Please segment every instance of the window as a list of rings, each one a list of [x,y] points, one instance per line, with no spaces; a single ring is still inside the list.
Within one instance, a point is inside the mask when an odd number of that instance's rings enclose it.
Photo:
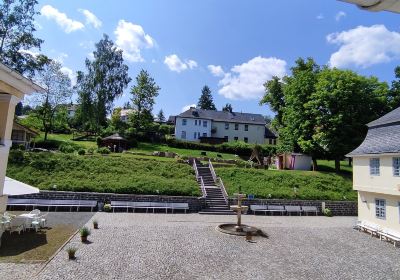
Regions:
[[[195,120],[195,125],[197,125],[197,120]]]
[[[203,133],[203,137],[207,137],[207,133]]]
[[[182,124],[183,126],[187,125],[187,119],[182,119]]]
[[[269,144],[273,145],[271,144],[273,144],[273,139],[269,139]]]
[[[207,121],[203,121],[203,127],[207,127],[207,123],[209,123]]]
[[[199,126],[201,126],[201,120],[199,120],[198,123]]]
[[[194,139],[198,138],[197,137],[197,133],[195,131],[194,133]]]
[[[239,128],[239,124],[235,123],[235,130],[238,130]]]
[[[394,157],[393,160],[393,176],[400,176],[400,157]]]
[[[181,131],[181,139],[186,139],[186,131]]]
[[[224,141],[227,142],[228,142],[229,139],[228,136],[224,136]]]
[[[225,129],[228,130],[229,128],[229,123],[225,123]]]
[[[380,174],[380,159],[378,158],[371,158],[370,161],[370,175],[379,176]]]
[[[244,142],[247,143],[248,143],[248,138],[246,137],[244,137]]]
[[[234,140],[237,141],[238,141],[238,137],[234,137]]]
[[[248,131],[248,126],[249,125],[245,124],[245,131]]]
[[[375,199],[375,203],[376,217],[381,219],[385,219],[386,215],[386,201],[383,199]]]
[[[196,138],[200,138],[200,132],[197,132],[197,136],[199,136]]]

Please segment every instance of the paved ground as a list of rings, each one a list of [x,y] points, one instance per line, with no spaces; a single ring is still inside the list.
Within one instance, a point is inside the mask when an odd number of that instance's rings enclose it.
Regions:
[[[269,234],[269,239],[258,238],[255,243],[248,243],[241,237],[225,235],[214,230],[217,224],[233,221],[235,216],[203,216],[196,214],[181,215],[116,213],[96,213],[95,218],[100,222],[100,229],[93,231],[89,238],[92,244],[80,244],[79,236],[75,236],[67,246],[78,246],[77,260],[68,262],[66,253],[64,249],[42,269],[35,279],[336,279],[400,279],[400,248],[395,248],[390,244],[352,229],[356,218],[349,217],[284,217],[244,216],[243,221],[247,224],[257,226]],[[0,280],[2,272],[0,267]]]
[[[40,263],[0,263],[0,280],[14,280],[27,279],[39,271],[44,265]],[[71,225],[77,229],[81,227],[88,222],[95,213],[83,212],[66,212],[50,212],[47,217],[47,226],[52,227],[56,226],[60,224],[67,225]],[[25,212],[10,212],[17,215]],[[5,242],[3,239],[3,245]],[[0,251],[1,253],[1,246]]]

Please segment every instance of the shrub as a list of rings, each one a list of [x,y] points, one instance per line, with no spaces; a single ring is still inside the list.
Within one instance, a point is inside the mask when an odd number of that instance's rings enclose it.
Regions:
[[[35,140],[35,147],[38,148],[42,148],[51,150],[55,150],[59,149],[60,145],[65,142],[58,140],[49,140],[49,139],[45,141],[42,139],[37,139],[39,140]]]
[[[79,149],[78,152],[79,155],[85,155],[85,153],[86,153],[84,149]]]
[[[106,203],[103,208],[105,212],[111,212],[112,208],[111,204]]]
[[[95,152],[95,148],[91,147],[89,149],[88,147],[87,153],[89,154],[93,154]]]
[[[96,139],[97,146],[100,148],[102,144],[102,139],[99,135]]]
[[[23,163],[24,161],[24,152],[21,150],[10,150],[9,155],[9,159],[8,159],[10,163]]]
[[[75,259],[75,254],[77,250],[77,248],[75,247],[70,247],[66,249],[66,250],[68,254],[69,259]]]
[[[89,228],[85,226],[86,227],[82,227],[80,230],[80,233],[81,237],[86,237],[90,235],[91,233],[90,229]]]
[[[59,151],[65,153],[71,153],[75,152],[75,151],[78,147],[75,145],[74,144],[65,142],[66,143],[62,143],[59,147]]]
[[[110,154],[110,150],[106,147],[101,147],[97,149],[97,153],[102,154]]]
[[[328,217],[332,217],[333,215],[331,209],[327,208],[325,208],[323,212],[324,215]]]

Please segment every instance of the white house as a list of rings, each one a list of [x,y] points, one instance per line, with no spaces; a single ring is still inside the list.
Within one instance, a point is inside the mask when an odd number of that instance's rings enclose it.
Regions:
[[[208,110],[197,109],[192,107],[188,110],[175,117],[175,135],[176,139],[190,141],[201,141],[219,143],[217,142],[242,141],[249,143],[254,143],[263,144],[266,142],[265,137],[267,134],[270,138],[270,131],[266,133],[265,121],[263,116],[260,114],[256,114]]]
[[[353,158],[353,188],[358,191],[358,212],[359,220],[365,221],[376,224],[384,228],[388,228],[400,232],[400,107],[380,118],[368,124],[369,129],[366,137],[363,143],[348,155],[346,155]]]
[[[129,115],[133,113],[134,112],[136,111],[132,109],[121,109],[120,114],[120,120],[125,123],[129,122],[128,121]]]

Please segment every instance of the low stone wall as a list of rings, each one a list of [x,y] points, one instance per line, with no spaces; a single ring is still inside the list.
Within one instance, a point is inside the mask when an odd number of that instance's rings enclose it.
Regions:
[[[250,206],[251,205],[266,205],[264,204],[273,205],[283,205],[306,206],[317,206],[319,213],[322,213],[322,206],[325,202],[325,208],[329,208],[334,216],[357,216],[357,201],[338,201],[306,200],[297,200],[275,199],[244,199],[242,203],[244,205]],[[237,204],[236,199],[230,197],[229,202],[231,204]]]
[[[197,197],[175,196],[151,195],[120,194],[110,193],[81,192],[57,191],[46,191],[44,190],[39,193],[23,195],[15,196],[10,196],[10,198],[21,198],[44,199],[51,199],[55,200],[62,199],[94,200],[101,202],[105,200],[127,201],[146,202],[165,202],[188,203],[191,212],[196,212],[200,211],[203,207],[204,203],[204,199]]]

